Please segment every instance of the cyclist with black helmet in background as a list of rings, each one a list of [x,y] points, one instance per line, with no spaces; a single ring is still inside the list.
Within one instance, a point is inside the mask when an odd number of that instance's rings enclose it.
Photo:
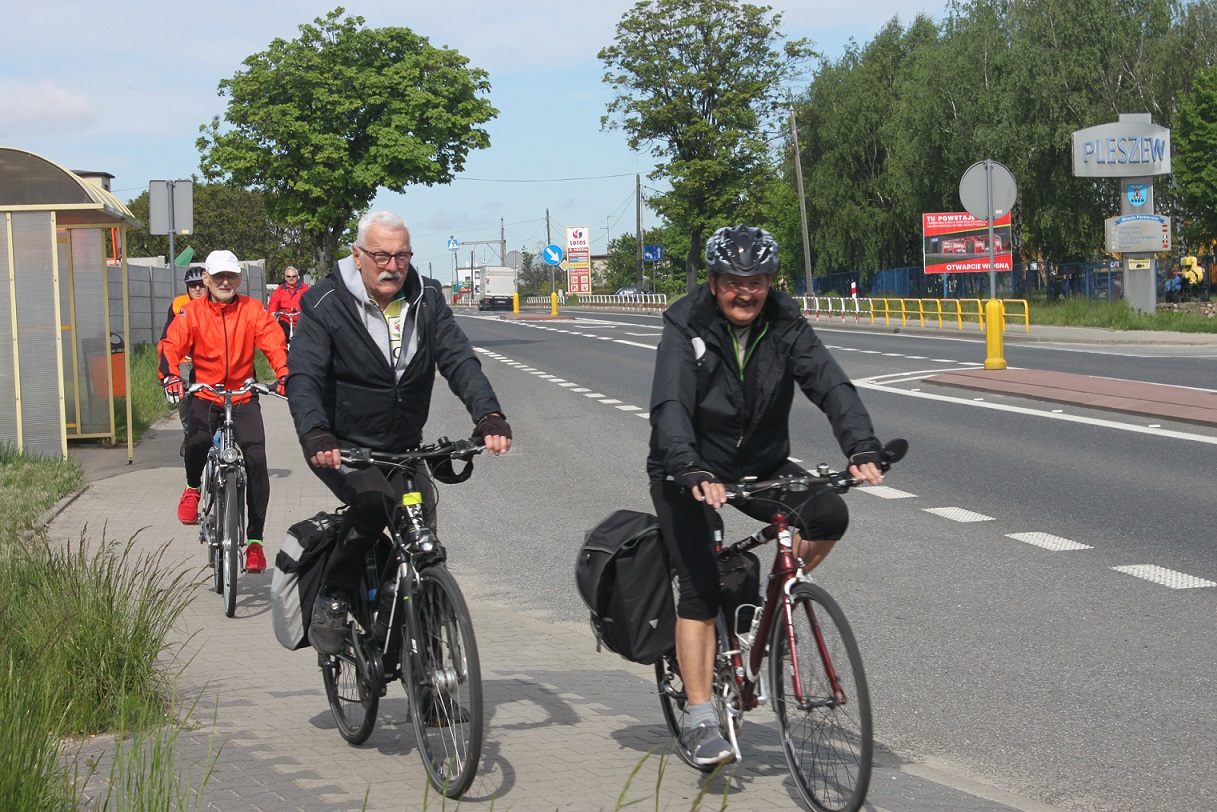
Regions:
[[[881,483],[879,443],[858,393],[804,317],[796,299],[770,286],[778,267],[778,246],[765,230],[742,226],[718,229],[706,245],[707,281],[666,310],[654,375],[650,410],[652,431],[647,465],[651,493],[667,550],[678,577],[676,654],[689,705],[683,744],[701,766],[732,761],[735,752],[722,735],[711,700],[720,582],[714,547],[715,510],[726,502],[725,482],[808,473],[790,460],[789,418],[796,384],[827,417],[838,443],[849,460],[849,475],[872,484]],[[848,512],[843,499],[822,485],[785,498],[796,533],[795,552],[808,572],[821,562],[848,527]],[[769,522],[773,508],[761,499],[732,504],[754,518]]]

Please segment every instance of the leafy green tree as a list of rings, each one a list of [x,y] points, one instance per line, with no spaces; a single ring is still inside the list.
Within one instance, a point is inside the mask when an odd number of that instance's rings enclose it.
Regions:
[[[1217,155],[1217,68],[1211,67],[1199,73],[1190,94],[1180,100],[1173,142],[1172,168],[1179,186],[1180,198],[1190,216],[1185,223],[1184,237],[1192,244],[1210,243],[1217,239],[1217,163],[1214,159]]]
[[[683,261],[667,250],[671,246],[684,242],[680,235],[670,226],[644,229],[643,244],[665,247],[665,259],[659,262],[643,261],[644,287],[649,291],[673,293],[684,292]],[[623,287],[638,287],[637,258],[637,235],[628,233],[619,236],[610,241],[604,287],[612,293]],[[667,280],[667,287],[674,287],[679,290],[667,290],[661,280]]]
[[[522,295],[526,292],[533,295],[547,295],[552,292],[551,285],[551,266],[544,263],[540,256],[540,251],[545,247],[538,244],[538,253],[535,254],[526,250],[522,251],[522,260],[521,267],[518,277],[518,283]],[[561,286],[560,280],[564,277],[564,273],[559,269],[554,269],[554,279]]]
[[[267,259],[268,281],[281,281],[284,268],[290,265],[305,269],[311,266],[311,250],[304,242],[300,229],[274,220],[267,211],[262,193],[222,184],[195,183],[193,189],[193,234],[175,237],[175,250],[180,251],[189,246],[194,249],[194,260],[200,263],[211,250],[227,249],[244,259]],[[127,230],[127,255],[132,256],[169,256],[168,235],[150,235],[144,227],[133,227]],[[149,204],[147,191],[127,203],[137,220],[148,223]]]
[[[615,42],[598,53],[606,68],[604,79],[615,94],[601,125],[625,129],[631,150],[647,146],[659,163],[649,178],[667,180],[671,189],[651,197],[647,203],[686,235],[685,286],[690,291],[696,285],[707,231],[731,221],[757,221],[760,215],[756,203],[770,174],[762,170],[769,160],[766,130],[781,118],[782,83],[793,78],[811,53],[806,40],[782,42],[779,14],[771,14],[771,9],[728,0],[641,0],[617,24]]]
[[[220,83],[219,94],[230,98],[225,115],[229,127],[222,129],[218,119],[202,127],[198,144],[204,176],[264,191],[266,207],[275,219],[299,228],[313,253],[315,272],[328,271],[341,240],[381,188],[403,193],[410,184],[445,184],[463,168],[468,151],[489,147],[489,136],[479,127],[498,113],[482,95],[489,91],[488,76],[453,49],[432,47],[427,39],[404,28],[367,29],[361,16],[345,16],[342,7],[299,27],[300,37],[291,41],[276,38],[266,50],[246,58],[243,69]]]

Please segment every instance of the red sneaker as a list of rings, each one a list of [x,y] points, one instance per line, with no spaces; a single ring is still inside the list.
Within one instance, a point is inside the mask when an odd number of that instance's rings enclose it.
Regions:
[[[246,557],[245,572],[252,574],[257,574],[265,571],[267,564],[261,542],[254,540],[250,540],[246,552]]]
[[[199,490],[188,486],[184,490],[178,505],[177,516],[180,522],[184,524],[190,525],[198,523],[198,505],[200,497]]]

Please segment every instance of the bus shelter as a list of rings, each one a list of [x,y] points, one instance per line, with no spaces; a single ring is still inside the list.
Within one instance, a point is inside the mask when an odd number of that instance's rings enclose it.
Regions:
[[[127,269],[124,246],[126,228],[139,224],[127,207],[101,185],[97,185],[36,154],[18,148],[0,147],[0,442],[9,442],[19,450],[66,458],[69,439],[117,439],[115,400],[125,394],[130,375],[129,354],[111,351],[128,347]],[[122,334],[111,335],[108,288],[111,269],[122,278]],[[127,431],[128,460],[133,459],[133,432]],[[126,426],[131,426],[131,399],[126,397]],[[114,260],[107,262],[107,243],[113,246]]]

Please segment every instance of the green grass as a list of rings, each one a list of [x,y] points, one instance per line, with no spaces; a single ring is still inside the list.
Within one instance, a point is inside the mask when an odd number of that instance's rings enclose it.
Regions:
[[[109,777],[106,809],[180,809],[191,788],[173,770],[171,743],[178,730],[169,699],[172,675],[166,671],[172,627],[190,600],[193,586],[189,572],[169,572],[159,553],[137,555],[132,538],[123,545],[104,540],[92,546],[83,537],[75,544],[53,545],[44,537],[22,538],[38,516],[65,495],[81,487],[83,473],[75,462],[20,454],[7,445],[0,446],[0,554],[0,810],[79,809],[80,764],[67,763],[61,751],[65,736],[127,730],[134,735],[120,748]]]
[[[0,445],[0,506],[0,550],[6,543],[15,542],[21,532],[31,527],[39,516],[64,496],[79,489],[83,482],[83,472],[75,461],[19,454],[8,442]]]
[[[1031,324],[1093,327],[1121,330],[1145,330],[1187,332],[1217,332],[1217,318],[1205,318],[1193,313],[1159,310],[1153,314],[1137,313],[1124,301],[1111,301],[1063,298],[1054,301],[1044,300],[1029,300]]]

